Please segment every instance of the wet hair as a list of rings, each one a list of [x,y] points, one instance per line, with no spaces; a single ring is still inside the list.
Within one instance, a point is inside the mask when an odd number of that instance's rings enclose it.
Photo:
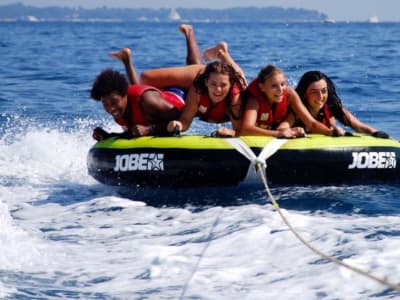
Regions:
[[[273,76],[279,74],[284,74],[282,70],[277,67],[273,65],[267,65],[260,69],[260,70],[257,76],[257,80],[259,83],[263,83],[268,79]],[[242,98],[245,103],[247,103],[248,99],[252,96],[251,92],[247,89],[245,89],[242,94]]]
[[[90,94],[93,99],[100,102],[103,97],[111,94],[112,93],[116,93],[122,96],[127,94],[129,84],[125,76],[119,72],[111,69],[106,69],[101,72],[96,78],[93,84]]]
[[[204,72],[200,73],[195,79],[193,83],[197,93],[202,94],[208,94],[208,89],[206,85],[206,82],[209,78],[211,74],[220,74],[229,75],[229,79],[231,87],[226,99],[228,103],[228,107],[229,113],[233,119],[238,120],[241,118],[244,109],[244,105],[242,105],[241,110],[238,116],[234,114],[230,105],[232,97],[232,90],[235,85],[239,88],[242,93],[246,85],[245,79],[237,72],[235,70],[232,65],[222,62],[216,61],[206,65]]]
[[[279,74],[284,74],[282,70],[277,67],[273,65],[267,65],[261,69],[258,74],[257,77],[258,82],[263,83],[268,79],[274,75]]]
[[[231,90],[234,85],[237,85],[242,91],[246,85],[244,78],[237,72],[234,69],[230,64],[224,63],[217,61],[205,65],[207,66],[204,71],[196,77],[193,83],[197,93],[202,94],[208,94],[208,89],[206,85],[206,81],[210,78],[210,74],[215,73],[220,74],[229,75],[229,79],[231,86]],[[230,90],[229,97],[230,99],[231,92]]]
[[[343,108],[341,100],[337,94],[336,88],[332,80],[325,74],[319,71],[309,71],[304,73],[300,79],[296,89],[295,89],[302,101],[305,106],[310,107],[306,98],[306,92],[308,87],[314,82],[318,81],[322,79],[326,81],[327,84],[328,94],[327,104],[333,116],[345,125],[351,126],[350,121],[346,117],[343,111]]]

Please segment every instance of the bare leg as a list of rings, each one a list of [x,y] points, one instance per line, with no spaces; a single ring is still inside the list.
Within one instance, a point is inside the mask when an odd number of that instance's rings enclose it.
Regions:
[[[132,61],[131,56],[131,51],[129,48],[125,48],[117,52],[112,52],[109,54],[110,56],[118,59],[121,60],[124,65],[129,81],[130,84],[138,84],[140,83],[138,74],[137,74]]]
[[[194,31],[192,26],[187,24],[181,24],[179,27],[180,33],[181,31],[184,35],[186,40],[187,52],[186,63],[187,65],[196,64],[202,64],[202,58],[200,50],[198,45],[197,42]]]
[[[218,60],[224,63],[230,64],[243,78],[245,81],[245,75],[243,71],[230,55],[228,51],[228,46],[226,42],[222,41],[221,42],[216,45],[216,46],[209,48],[204,51],[203,56],[206,61]]]
[[[192,84],[198,74],[204,71],[206,65],[200,64],[194,64],[185,66],[177,67],[173,67],[157,69],[153,69],[142,72],[140,79],[141,84],[145,84],[160,88],[171,86],[182,87],[180,88],[188,89]]]

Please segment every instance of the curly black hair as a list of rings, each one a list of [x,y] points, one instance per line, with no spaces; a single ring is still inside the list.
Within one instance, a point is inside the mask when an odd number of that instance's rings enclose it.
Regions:
[[[122,96],[127,94],[129,84],[125,76],[119,72],[111,69],[106,69],[101,72],[96,78],[93,84],[90,94],[93,99],[100,102],[102,98],[112,93],[116,93]]]

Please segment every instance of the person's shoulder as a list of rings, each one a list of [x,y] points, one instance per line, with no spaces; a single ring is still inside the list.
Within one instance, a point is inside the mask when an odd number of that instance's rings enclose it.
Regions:
[[[287,89],[288,93],[291,94],[296,94],[297,96],[297,93],[294,88],[293,88],[290,86],[288,86]]]
[[[294,100],[300,100],[300,98],[298,94],[292,87],[288,86],[287,91],[287,95],[288,95],[287,97],[289,101],[293,99]]]

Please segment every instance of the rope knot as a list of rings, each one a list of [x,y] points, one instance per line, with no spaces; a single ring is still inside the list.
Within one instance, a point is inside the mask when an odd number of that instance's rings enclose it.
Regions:
[[[266,163],[267,162],[263,160],[257,157],[257,158],[254,159],[253,162],[257,169],[258,168],[263,169],[267,167]]]

